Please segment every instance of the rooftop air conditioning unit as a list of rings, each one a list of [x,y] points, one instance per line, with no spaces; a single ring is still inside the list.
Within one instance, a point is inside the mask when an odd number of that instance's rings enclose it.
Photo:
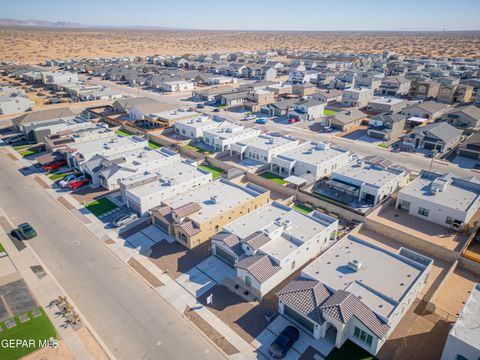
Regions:
[[[350,261],[349,261],[347,266],[353,271],[356,272],[360,270],[362,266],[362,265],[358,260],[354,259]]]
[[[219,199],[217,195],[212,195],[210,199],[212,203],[217,204],[219,203]]]
[[[431,193],[432,195],[436,195],[438,193],[439,189],[438,187],[433,187],[432,185],[431,189]]]

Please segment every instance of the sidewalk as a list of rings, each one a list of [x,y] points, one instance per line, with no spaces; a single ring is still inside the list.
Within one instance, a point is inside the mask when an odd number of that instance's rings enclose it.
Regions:
[[[80,360],[89,360],[94,358],[85,347],[83,343],[74,331],[70,326],[64,327],[65,318],[55,313],[59,311],[56,306],[51,306],[51,302],[64,293],[48,273],[40,279],[34,274],[30,267],[39,265],[39,261],[28,246],[19,252],[5,233],[1,230],[0,241],[4,247],[10,259],[27,284],[39,303],[44,309],[47,314],[54,325],[62,340],[75,359]],[[0,208],[0,216],[3,216],[8,221],[6,214]]]

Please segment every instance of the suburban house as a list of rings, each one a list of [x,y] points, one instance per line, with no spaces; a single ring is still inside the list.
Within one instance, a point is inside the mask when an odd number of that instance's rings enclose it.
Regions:
[[[334,244],[303,270],[299,278],[291,282],[278,292],[278,312],[317,340],[323,339],[331,342],[335,347],[340,348],[346,340],[350,340],[370,353],[376,355],[421,292],[425,285],[432,266],[433,260],[403,247],[395,252],[384,249],[359,239],[351,234]]]
[[[249,91],[245,90],[246,91],[240,91],[236,90],[230,93],[225,93],[220,96],[220,101],[221,105],[224,105],[228,107],[240,106],[244,104],[246,102],[249,95]]]
[[[297,84],[293,84],[292,87],[292,93],[301,97],[306,97],[310,96],[314,94],[318,91],[318,89],[314,84],[310,83],[301,83]]]
[[[64,152],[69,166],[81,170],[81,165],[97,155],[102,155],[108,157],[120,156],[122,154],[135,151],[140,151],[146,147],[148,147],[148,139],[138,136],[116,136],[111,138],[103,138],[77,143],[68,144],[65,148]]]
[[[455,85],[449,85],[441,86],[438,94],[437,101],[441,103],[451,104],[458,103],[470,103],[473,99],[473,87],[468,85],[453,84]]]
[[[480,207],[480,182],[475,177],[467,178],[458,178],[451,174],[441,174],[423,170],[419,176],[399,192],[396,203],[396,208],[407,211],[409,214],[446,227],[456,230],[460,230],[462,226],[468,224]]]
[[[66,132],[74,132],[84,130],[92,127],[93,125],[91,121],[80,116],[76,116],[73,118],[62,119],[62,121],[54,123],[47,123],[40,126],[35,127],[32,131],[35,142],[40,143],[44,143],[48,136]]]
[[[437,82],[430,80],[432,79],[428,79],[424,81],[414,81],[411,85],[411,87],[409,92],[409,96],[419,100],[423,100],[437,98],[440,88],[440,84]]]
[[[318,100],[311,99],[306,101],[297,103],[294,109],[290,111],[287,115],[289,119],[295,119],[299,121],[308,121],[317,119],[323,116],[325,107],[325,103]]]
[[[120,187],[119,180],[129,177],[144,173],[163,166],[168,166],[179,158],[179,154],[172,150],[165,148],[153,149],[148,146],[140,150],[136,149],[131,152],[123,153],[119,155],[115,154],[111,155],[96,155],[81,165],[82,172],[90,179],[92,184],[101,186],[109,190],[115,190]]]
[[[249,159],[257,161],[261,163],[267,164],[271,162],[273,156],[291,151],[299,144],[299,141],[290,137],[273,134],[262,134],[248,138],[240,142],[231,144],[230,149],[230,156],[238,156],[240,160]]]
[[[139,102],[132,104],[126,110],[129,118],[133,120],[138,121],[152,120],[157,117],[155,114],[177,109],[178,106],[171,104],[154,100],[155,101],[145,101]]]
[[[320,142],[305,142],[285,153],[273,156],[270,169],[271,172],[286,177],[293,175],[299,177],[310,176],[317,180],[329,175],[336,169],[347,165],[350,160],[350,152],[343,148],[332,147],[330,143]]]
[[[68,83],[78,83],[79,79],[77,73],[69,72],[47,72],[42,74],[42,80],[44,84],[48,87],[58,89],[59,85],[62,85]]]
[[[326,185],[330,190],[327,196],[331,197],[333,196],[345,203],[358,204],[365,204],[369,206],[375,206],[391,195],[396,192],[398,188],[405,186],[408,180],[408,175],[406,170],[400,167],[394,167],[387,161],[385,165],[381,162],[370,161],[367,159],[354,162],[333,171],[330,179],[326,181]]]
[[[460,144],[457,150],[457,155],[460,156],[473,159],[480,160],[480,133],[475,133],[469,137],[464,141]]]
[[[373,98],[373,89],[365,88],[350,88],[352,89],[347,89],[343,91],[342,100],[342,105],[346,106],[351,107],[359,108],[366,107]]]
[[[293,70],[289,72],[289,76],[288,81],[291,84],[314,83],[315,81],[316,80],[318,75],[318,71],[308,70]]]
[[[439,152],[443,152],[454,147],[460,142],[463,131],[456,128],[445,122],[441,122],[437,123],[434,123],[419,127],[414,128],[410,133],[403,136],[402,141],[402,147],[409,149],[420,149],[435,150]]]
[[[346,132],[350,131],[360,126],[367,117],[367,115],[361,111],[357,109],[349,109],[351,110],[340,111],[334,114],[326,116],[325,123],[335,129]]]
[[[408,94],[410,89],[411,82],[412,81],[402,76],[390,76],[382,79],[381,84],[379,90],[382,95],[389,96],[404,96]]]
[[[206,184],[212,181],[212,174],[206,170],[199,168],[196,164],[186,160],[182,160],[179,155],[170,157],[167,166],[161,166],[155,169],[148,170],[142,173],[123,178],[119,182],[122,199],[126,206],[140,215],[144,215],[150,210],[160,205],[163,200],[164,200]]]
[[[304,214],[277,202],[273,202],[257,209],[224,226],[222,231],[211,237],[211,253],[236,269],[236,282],[255,296],[261,298],[307,262],[318,255],[334,243],[339,220],[314,210],[309,214]]]
[[[268,190],[253,184],[239,185],[222,178],[161,201],[159,206],[151,210],[152,223],[176,238],[179,243],[191,249],[207,241],[224,226],[268,203],[270,199]]]
[[[195,101],[216,102],[220,102],[221,95],[232,92],[235,88],[229,85],[220,85],[222,86],[217,86],[206,89],[198,90],[194,90],[192,93],[192,99]]]
[[[70,110],[70,108],[56,108],[52,109],[39,111],[26,113],[12,119],[12,123],[16,130],[23,133],[26,137],[28,142],[35,142],[36,140],[34,132],[34,129],[48,125],[52,125],[64,123],[67,120],[74,119],[77,115]]]
[[[406,116],[401,114],[397,113],[386,112],[386,113],[377,114],[369,118],[369,122],[368,127],[367,134],[369,137],[377,139],[388,142],[393,142],[397,140],[402,136],[406,121]]]
[[[206,115],[200,115],[196,117],[184,120],[180,120],[174,123],[175,132],[181,136],[195,140],[199,140],[203,138],[204,131],[213,129],[224,126],[228,126],[230,123],[222,121],[217,121],[212,119]]]
[[[116,136],[115,132],[109,128],[105,123],[98,123],[84,129],[68,130],[45,136],[45,144],[47,151],[51,152],[65,148],[69,144],[77,143],[99,139],[111,139]]]
[[[322,89],[317,91],[313,96],[312,94],[312,98],[315,99],[319,100],[324,103],[336,102],[340,102],[342,101],[343,91],[335,89]]]
[[[132,107],[137,106],[142,106],[145,104],[154,104],[158,103],[158,101],[154,99],[147,97],[135,97],[129,98],[131,97],[127,98],[124,98],[116,100],[112,105],[112,110],[117,113],[128,113],[128,112]]]
[[[447,106],[433,101],[423,102],[417,103],[407,107],[403,108],[400,112],[408,117],[415,117],[427,119],[431,120],[435,120],[439,118],[444,115],[447,109]]]
[[[267,90],[274,93],[275,96],[278,96],[292,93],[292,84],[282,83],[280,84],[274,84],[267,86],[266,90]]]
[[[221,126],[218,126],[214,128],[205,130],[203,132],[203,142],[207,145],[211,146],[214,151],[222,151],[229,150],[231,145],[235,143],[240,142],[246,139],[254,137],[260,135],[261,131],[258,129],[248,127],[244,127],[233,123],[227,122],[223,122]]]
[[[263,113],[271,116],[286,117],[290,111],[294,109],[298,101],[299,100],[293,99],[282,99],[278,101],[261,107],[261,112]]]
[[[26,111],[31,109],[35,104],[27,97],[16,93],[12,93],[8,95],[0,96],[0,115],[7,115]]]
[[[195,86],[194,82],[188,80],[182,79],[177,79],[179,80],[175,80],[165,81],[159,84],[158,88],[160,91],[169,92],[181,92],[194,90]]]
[[[464,306],[461,312],[458,316],[448,335],[442,355],[441,360],[457,359],[461,360],[476,359],[480,353],[480,344],[478,340],[480,336],[480,284],[476,283],[471,291],[468,299],[464,304]]]
[[[367,111],[374,113],[384,113],[388,112],[395,113],[400,112],[403,108],[407,107],[407,103],[403,100],[396,98],[386,97],[382,97],[369,101],[367,107]]]
[[[480,108],[473,105],[468,105],[463,107],[454,108],[448,111],[442,116],[442,120],[446,121],[451,125],[457,128],[462,129],[480,129]]]

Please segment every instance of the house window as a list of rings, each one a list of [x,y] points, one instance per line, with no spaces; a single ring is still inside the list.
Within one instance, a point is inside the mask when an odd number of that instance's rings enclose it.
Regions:
[[[354,332],[354,337],[358,339],[365,344],[369,346],[371,346],[373,339],[373,337],[369,334],[362,330],[357,327],[355,327]]]
[[[245,277],[245,282],[247,286],[251,287],[251,278],[248,276]]]
[[[295,267],[295,261],[292,261],[291,266],[292,271]]]
[[[418,214],[423,216],[428,217],[429,214],[429,210],[421,207],[419,207],[418,212]]]
[[[449,224],[450,225],[455,223],[460,224],[461,222],[453,218],[454,217],[447,216],[446,220],[446,224]]]

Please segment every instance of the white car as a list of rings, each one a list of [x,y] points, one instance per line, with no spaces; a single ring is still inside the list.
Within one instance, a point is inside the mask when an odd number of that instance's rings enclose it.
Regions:
[[[85,178],[85,176],[81,174],[71,174],[66,176],[60,181],[59,182],[59,186],[63,188],[66,188],[71,181],[77,180],[81,180]]]
[[[254,120],[256,119],[256,115],[251,114],[246,116],[245,116],[244,120],[248,121],[250,120]]]
[[[118,217],[113,221],[113,225],[116,227],[120,227],[128,224],[134,221],[138,218],[138,215],[134,213],[127,213],[129,214],[125,214],[121,215]]]

